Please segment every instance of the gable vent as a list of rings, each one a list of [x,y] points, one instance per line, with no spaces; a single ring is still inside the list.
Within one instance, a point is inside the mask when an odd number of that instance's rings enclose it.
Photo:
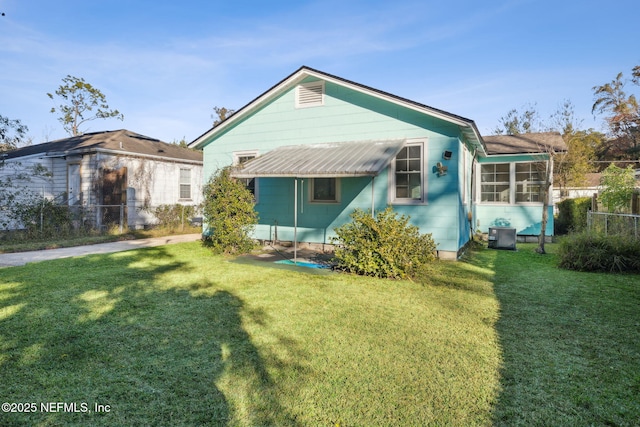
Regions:
[[[318,81],[316,82],[301,84],[297,87],[296,96],[296,106],[299,108],[309,107],[323,105],[324,101],[324,81]]]

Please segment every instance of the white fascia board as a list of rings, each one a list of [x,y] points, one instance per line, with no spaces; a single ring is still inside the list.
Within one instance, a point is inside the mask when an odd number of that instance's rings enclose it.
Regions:
[[[188,145],[189,148],[202,149],[201,145],[212,136],[228,127],[241,118],[262,105],[270,99],[284,91],[287,88],[292,85],[296,84],[310,74],[310,73],[302,69],[297,72],[270,89],[235,113],[230,117],[198,138]]]

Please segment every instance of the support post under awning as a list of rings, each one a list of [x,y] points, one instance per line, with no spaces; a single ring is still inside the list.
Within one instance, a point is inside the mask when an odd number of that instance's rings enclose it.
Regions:
[[[298,200],[298,178],[294,178],[294,243],[294,264],[297,264],[297,222]]]
[[[372,218],[375,218],[375,194],[374,189],[375,175],[371,177],[371,212]]]

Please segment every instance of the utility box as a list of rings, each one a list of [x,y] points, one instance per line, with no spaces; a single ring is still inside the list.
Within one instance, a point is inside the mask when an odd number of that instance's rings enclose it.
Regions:
[[[501,249],[516,250],[516,229],[511,227],[489,227],[488,238],[488,248]]]

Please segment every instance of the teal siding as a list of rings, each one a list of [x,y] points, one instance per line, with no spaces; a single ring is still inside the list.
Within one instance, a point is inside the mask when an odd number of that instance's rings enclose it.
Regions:
[[[484,203],[476,202],[474,210],[474,229],[483,233],[487,233],[489,227],[498,226],[515,227],[518,235],[539,235],[541,230],[542,215],[543,203],[516,204]],[[479,158],[478,161],[480,164],[487,163],[499,163],[528,162],[545,160],[549,158],[547,154],[538,154],[536,155],[526,154],[520,155],[498,156]],[[554,228],[553,207],[553,203],[550,201],[548,209],[548,220],[545,235],[552,236]]]
[[[459,132],[457,126],[442,120],[430,117],[407,108],[340,86],[327,82],[326,87],[325,106],[295,109],[295,88],[291,89],[221,134],[204,147],[205,176],[210,176],[215,170],[232,162],[232,151],[255,150],[264,153],[278,146],[343,141],[372,140],[426,137],[435,138],[448,137],[456,140]]]
[[[394,139],[401,138],[428,138],[425,148],[426,164],[426,204],[393,206],[399,213],[409,215],[412,223],[419,226],[422,233],[431,233],[442,251],[457,251],[468,239],[468,233],[460,232],[461,221],[466,221],[466,208],[461,208],[459,175],[462,173],[458,154],[461,146],[458,127],[450,123],[327,81],[325,87],[325,106],[295,109],[295,89],[291,88],[208,143],[204,148],[205,180],[218,169],[233,163],[233,151],[258,150],[261,155],[279,146],[346,141]],[[298,241],[329,243],[335,228],[349,221],[349,215],[356,208],[371,209],[371,177],[341,178],[340,204],[318,204],[308,202],[309,179],[299,180],[298,209]],[[290,178],[259,178],[258,183],[258,203],[256,207],[260,218],[254,237],[267,240],[277,239],[285,241],[293,240],[294,206],[294,180]],[[384,209],[388,204],[388,174],[385,170],[381,175],[375,178],[375,210]],[[440,160],[450,168],[446,176],[438,177],[434,165]],[[442,159],[443,150],[453,151],[453,157],[448,162]]]
[[[518,235],[539,235],[541,230],[542,212],[542,205],[489,205],[479,204],[475,206],[476,216],[476,227],[480,232],[487,233],[489,227],[498,226],[515,227]],[[552,236],[554,228],[553,206],[548,206],[548,220],[545,235]]]

